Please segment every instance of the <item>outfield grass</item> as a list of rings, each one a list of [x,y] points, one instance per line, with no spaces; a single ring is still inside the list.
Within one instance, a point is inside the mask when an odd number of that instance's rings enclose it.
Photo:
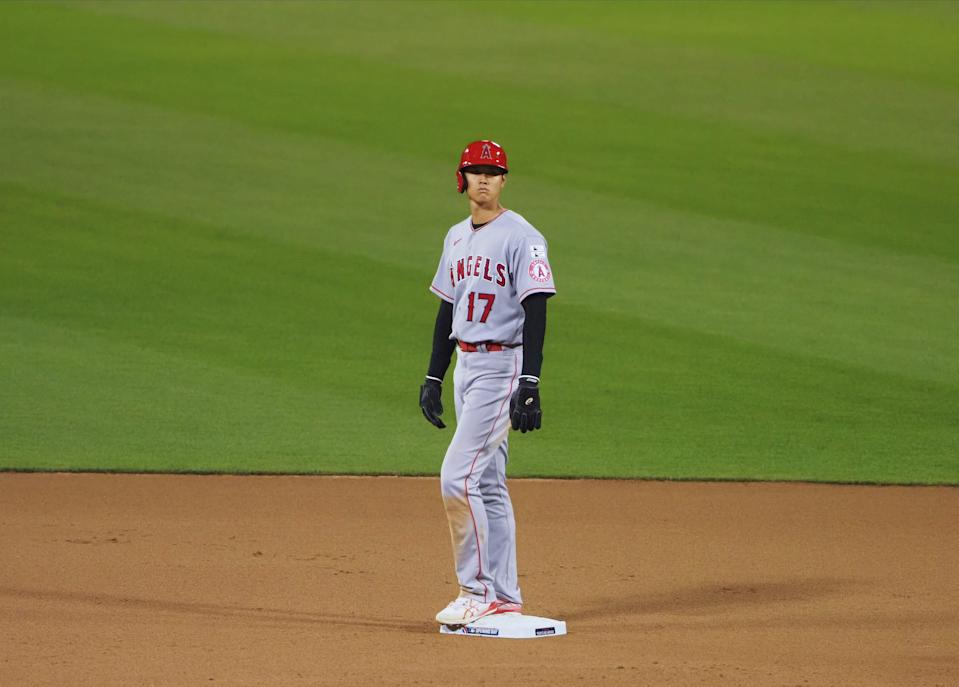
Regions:
[[[530,3],[0,3],[0,468],[436,473],[449,437],[422,420],[415,397],[428,357],[436,299],[426,291],[446,228],[467,213],[453,189],[456,153],[468,139],[491,136],[507,147],[513,170],[504,200],[546,233],[560,294],[551,302],[543,385],[545,432],[515,437],[511,474],[959,483],[959,11],[953,3],[916,3]]]

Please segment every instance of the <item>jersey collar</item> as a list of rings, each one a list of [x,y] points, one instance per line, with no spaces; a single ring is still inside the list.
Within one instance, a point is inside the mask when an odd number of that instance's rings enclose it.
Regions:
[[[473,228],[471,217],[467,219],[472,233],[475,233],[481,230],[486,228],[496,221],[500,217],[505,213],[508,212],[508,208],[503,208],[501,212],[478,228]]]

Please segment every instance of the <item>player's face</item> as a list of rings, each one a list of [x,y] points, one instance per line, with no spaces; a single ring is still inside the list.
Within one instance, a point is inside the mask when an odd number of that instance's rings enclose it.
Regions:
[[[468,171],[464,172],[467,182],[467,194],[470,200],[480,205],[495,205],[506,182],[506,176],[498,171],[496,172],[481,170],[477,171]]]

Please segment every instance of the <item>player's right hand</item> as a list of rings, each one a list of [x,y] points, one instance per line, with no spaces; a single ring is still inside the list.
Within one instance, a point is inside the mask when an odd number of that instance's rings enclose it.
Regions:
[[[442,429],[446,427],[440,417],[443,413],[441,383],[433,379],[426,379],[420,388],[420,406],[424,416],[429,422],[438,428]]]

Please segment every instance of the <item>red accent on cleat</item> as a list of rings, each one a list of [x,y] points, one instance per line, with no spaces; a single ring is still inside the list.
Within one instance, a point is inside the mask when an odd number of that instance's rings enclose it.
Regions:
[[[518,613],[522,613],[522,604],[514,602],[504,601],[496,601],[496,610],[493,611],[493,614],[500,614],[513,612]]]

